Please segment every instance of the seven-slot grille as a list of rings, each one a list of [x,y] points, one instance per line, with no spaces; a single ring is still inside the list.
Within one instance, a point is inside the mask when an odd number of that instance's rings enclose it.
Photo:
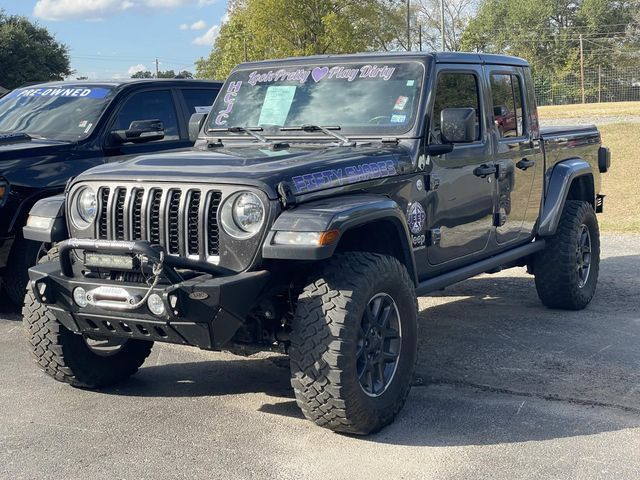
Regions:
[[[148,240],[152,243],[163,245],[169,254],[187,256],[205,260],[219,255],[219,229],[217,219],[217,212],[222,196],[220,191],[195,188],[158,187],[119,186],[115,187],[100,187],[98,197],[100,203],[96,230],[99,239],[128,240]]]

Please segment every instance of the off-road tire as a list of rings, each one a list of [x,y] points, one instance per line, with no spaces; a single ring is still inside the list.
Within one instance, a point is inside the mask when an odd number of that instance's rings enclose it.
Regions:
[[[599,271],[600,249],[599,229],[595,213],[591,205],[584,201],[568,200],[565,205],[555,235],[546,238],[546,248],[535,256],[534,263],[535,284],[538,295],[543,304],[550,308],[570,310],[580,310],[585,308],[591,301],[595,293]],[[591,265],[587,280],[582,287],[576,265],[577,247],[582,224],[586,226],[589,231],[591,246]]]
[[[150,354],[154,342],[129,339],[118,352],[108,356],[98,355],[89,348],[83,336],[72,332],[59,322],[47,306],[40,303],[31,291],[27,288],[22,314],[31,353],[40,369],[56,380],[81,388],[99,388],[109,386],[124,380],[135,373]],[[54,246],[43,260],[55,260],[58,255],[58,250]]]
[[[365,435],[377,431],[391,423],[404,404],[409,392],[416,359],[417,341],[417,300],[413,283],[404,266],[394,257],[371,253],[352,252],[337,255],[328,262],[319,274],[312,278],[299,296],[293,321],[290,348],[291,382],[298,404],[306,418],[321,426],[339,432]],[[388,294],[396,304],[400,319],[401,333],[401,346],[396,369],[385,391],[378,397],[367,396],[358,379],[356,369],[356,353],[358,333],[365,309],[372,298],[379,293]]]
[[[28,273],[28,269],[36,264],[38,259],[38,254],[41,247],[42,243],[24,239],[20,234],[14,242],[4,276],[3,288],[9,300],[16,306],[20,306],[24,300],[26,288],[29,280]]]

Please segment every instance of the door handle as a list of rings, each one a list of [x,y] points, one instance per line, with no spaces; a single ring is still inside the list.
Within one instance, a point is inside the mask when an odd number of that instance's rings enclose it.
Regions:
[[[529,168],[533,167],[536,164],[535,160],[531,160],[527,158],[523,158],[523,159],[516,163],[516,167],[524,171],[525,171]]]
[[[494,175],[497,171],[497,169],[495,165],[490,165],[484,164],[477,167],[474,171],[474,175],[475,175],[481,178],[485,178],[489,176],[490,175]]]

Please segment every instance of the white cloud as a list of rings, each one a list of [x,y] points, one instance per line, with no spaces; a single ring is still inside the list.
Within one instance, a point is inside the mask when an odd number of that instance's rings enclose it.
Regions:
[[[215,0],[198,0],[198,6],[202,7],[214,4],[217,1]]]
[[[219,25],[215,25],[210,28],[202,35],[197,37],[193,40],[193,44],[197,45],[206,46],[212,46],[219,33],[220,28]]]
[[[137,64],[139,65],[131,66],[128,70],[129,77],[130,76],[141,71],[147,71],[147,67],[146,66],[142,64]]]
[[[158,9],[170,9],[182,6],[195,5],[200,6],[212,4],[214,0],[37,0],[33,12],[34,16],[46,20],[71,20],[75,19],[90,20],[100,20],[131,9],[138,9],[145,13],[149,8]]]
[[[207,27],[207,25],[206,21],[202,20],[199,20],[191,24],[190,29],[193,30],[201,30]]]
[[[191,2],[187,0],[144,0],[144,5],[155,8],[173,8],[184,5]]]
[[[129,0],[121,1],[123,0],[38,0],[34,8],[34,16],[47,20],[81,19],[92,20],[98,20],[118,12],[126,10],[132,7],[133,3]]]
[[[189,25],[185,23],[179,25],[179,29],[184,31],[189,29]]]

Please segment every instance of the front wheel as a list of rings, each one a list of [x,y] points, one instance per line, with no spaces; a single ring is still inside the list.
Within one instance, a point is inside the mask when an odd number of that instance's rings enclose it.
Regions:
[[[27,290],[22,313],[31,352],[40,369],[56,380],[81,388],[99,388],[115,384],[134,374],[150,354],[153,342],[143,340],[95,337],[89,337],[73,333],[57,320],[52,311],[38,300],[31,291]],[[58,258],[58,249],[54,247],[42,261],[47,260],[51,261]]]
[[[8,263],[5,275],[4,288],[8,298],[14,305],[19,306],[24,299],[26,287],[28,283],[28,269],[37,264],[44,256],[45,258],[52,244],[47,243],[37,242],[25,239],[20,235],[15,241]]]
[[[391,423],[404,404],[409,391],[416,358],[417,342],[417,302],[413,283],[404,266],[392,257],[377,254],[353,252],[337,255],[325,267],[322,273],[313,279],[299,296],[293,323],[290,352],[292,383],[298,404],[306,417],[321,426],[340,432],[363,434],[372,433]]]
[[[599,228],[594,210],[588,202],[569,200],[565,204],[556,233],[546,240],[546,248],[535,256],[534,263],[535,282],[538,295],[544,305],[551,308],[574,310],[581,310],[589,304],[595,293],[599,271],[600,249]]]

